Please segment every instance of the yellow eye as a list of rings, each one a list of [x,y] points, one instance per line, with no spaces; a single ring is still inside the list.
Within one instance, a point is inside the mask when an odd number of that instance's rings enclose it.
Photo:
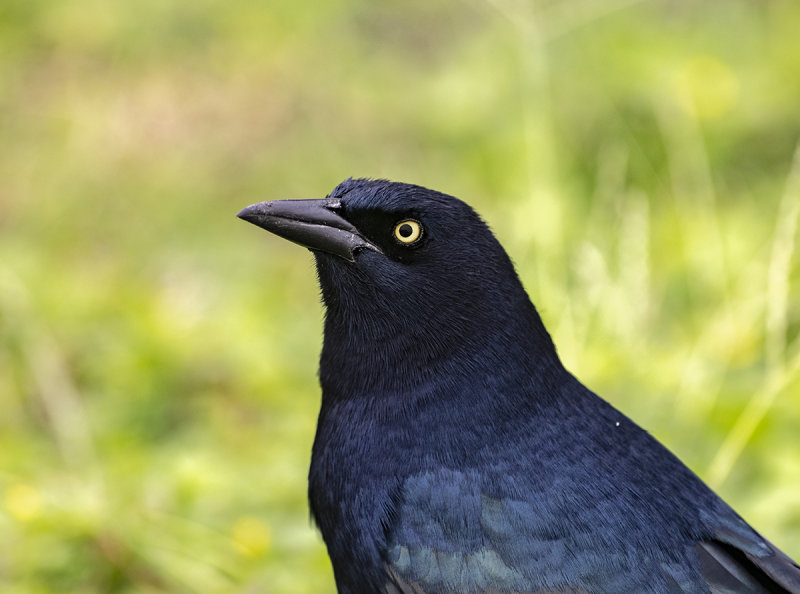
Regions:
[[[422,234],[422,228],[419,222],[412,219],[406,219],[397,223],[394,228],[394,237],[400,242],[404,244],[411,244],[419,240]]]

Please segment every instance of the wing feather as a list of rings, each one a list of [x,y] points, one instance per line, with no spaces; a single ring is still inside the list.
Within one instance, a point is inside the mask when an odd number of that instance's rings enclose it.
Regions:
[[[800,594],[800,566],[771,543],[762,537],[737,515],[731,511],[719,519],[719,524],[713,539],[705,540],[697,543],[697,549],[701,564],[701,570],[705,580],[714,591],[726,593],[728,592]]]

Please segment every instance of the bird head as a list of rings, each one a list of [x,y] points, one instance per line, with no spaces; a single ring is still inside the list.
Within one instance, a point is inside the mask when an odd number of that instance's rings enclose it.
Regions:
[[[364,389],[377,383],[424,381],[430,371],[457,357],[471,369],[491,356],[501,360],[529,346],[526,357],[537,351],[555,356],[553,346],[507,255],[486,224],[472,208],[457,198],[415,185],[379,180],[347,179],[323,199],[266,201],[246,207],[238,217],[312,250],[315,255],[319,279],[326,310],[325,334],[320,373],[324,388],[328,368],[336,370],[340,390]],[[375,378],[374,370],[388,367],[395,372]]]

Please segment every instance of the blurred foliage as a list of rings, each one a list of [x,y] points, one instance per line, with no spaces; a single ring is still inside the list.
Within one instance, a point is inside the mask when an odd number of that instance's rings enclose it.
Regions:
[[[251,1],[5,0],[0,8],[0,509],[0,594],[26,592],[334,592],[324,547],[307,518],[305,476],[319,401],[315,375],[322,314],[310,255],[233,218],[239,208],[262,199],[322,196],[347,176],[385,177],[427,185],[463,197],[485,215],[513,257],[568,366],[585,382],[669,445],[766,535],[797,559],[800,555],[800,267],[797,256],[800,160],[793,158],[800,135],[800,4],[787,0],[733,0],[723,3],[612,0],[412,0],[404,3]]]

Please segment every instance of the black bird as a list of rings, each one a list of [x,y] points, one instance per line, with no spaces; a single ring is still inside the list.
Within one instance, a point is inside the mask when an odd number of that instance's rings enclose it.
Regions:
[[[322,400],[309,477],[310,507],[326,543],[340,593],[625,593],[800,593],[800,567],[752,528],[667,449],[566,371],[506,252],[474,210],[456,198],[417,185],[350,178],[324,199],[266,201],[246,208],[237,216],[313,250],[326,311],[320,369]]]

